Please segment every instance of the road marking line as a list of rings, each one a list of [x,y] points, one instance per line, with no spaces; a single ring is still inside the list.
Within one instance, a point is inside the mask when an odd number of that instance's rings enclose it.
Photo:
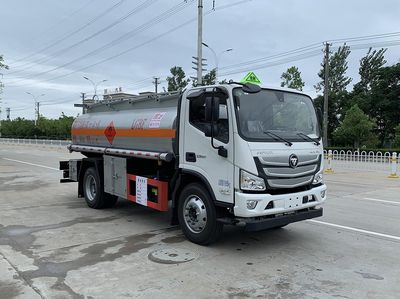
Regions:
[[[358,232],[363,233],[369,235],[375,236],[382,237],[398,241],[400,241],[400,237],[398,236],[391,235],[375,232],[361,229],[345,226],[331,223],[315,220],[306,220],[309,222],[320,224],[337,228],[340,228],[346,230]]]
[[[387,203],[398,205],[400,205],[400,202],[393,201],[383,200],[372,198],[370,198],[366,197],[362,199],[372,201],[378,202]]]
[[[352,183],[337,181],[332,180],[328,179],[324,182],[328,185],[329,185],[329,183],[342,185],[355,186],[355,185],[358,186],[371,186],[368,184],[356,183]]]
[[[38,167],[54,170],[59,171],[59,169],[55,168],[42,165],[31,163],[23,161],[17,160],[6,158],[1,158],[8,161],[9,161],[25,164]]]

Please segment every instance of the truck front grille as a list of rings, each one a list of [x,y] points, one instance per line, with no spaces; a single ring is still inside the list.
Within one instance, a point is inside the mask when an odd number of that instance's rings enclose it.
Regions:
[[[269,187],[273,189],[283,188],[286,189],[294,188],[309,185],[312,181],[315,174],[319,169],[321,161],[321,155],[317,154],[297,154],[298,162],[297,167],[293,168],[289,165],[289,153],[284,155],[274,156],[264,156],[257,159],[260,171],[266,180]]]

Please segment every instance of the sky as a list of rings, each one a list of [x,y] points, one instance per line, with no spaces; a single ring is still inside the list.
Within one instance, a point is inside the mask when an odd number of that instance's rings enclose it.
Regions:
[[[57,118],[63,113],[75,116],[82,110],[72,105],[80,102],[81,91],[93,96],[95,87],[84,76],[98,84],[97,94],[101,95],[105,89],[112,90],[121,87],[124,92],[135,93],[154,90],[153,77],[160,77],[159,91],[167,86],[166,79],[170,68],[176,65],[182,67],[188,76],[194,76],[192,57],[197,55],[197,0],[78,0],[60,1],[2,0],[0,12],[0,52],[10,70],[0,70],[0,79],[4,85],[0,106],[2,110],[1,118],[5,120],[5,108],[10,107],[12,119],[17,117],[34,118],[34,98],[41,103],[40,112],[44,117]],[[306,84],[303,90],[312,96],[317,95],[314,86],[319,80],[317,75],[323,56],[324,41],[331,41],[333,51],[345,41],[351,46],[347,76],[354,78],[349,88],[357,82],[359,61],[371,46],[375,48],[387,47],[386,58],[388,66],[400,62],[400,2],[396,0],[326,0],[322,1],[310,0],[215,0],[215,7],[213,11],[213,0],[204,0],[203,40],[218,54],[219,79],[241,80],[249,71],[254,71],[265,86],[279,86],[281,73],[293,65],[298,67]],[[216,62],[211,50],[203,46],[203,57],[207,59],[208,71],[216,66]],[[228,53],[223,51],[232,48]]]

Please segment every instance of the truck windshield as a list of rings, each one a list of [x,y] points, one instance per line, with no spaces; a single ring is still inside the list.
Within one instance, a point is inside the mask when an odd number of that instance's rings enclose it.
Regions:
[[[274,138],[273,134],[267,134],[264,132],[270,132],[289,141],[305,141],[305,135],[317,141],[320,137],[319,127],[314,107],[311,98],[301,94],[290,92],[264,89],[257,93],[250,94],[245,92],[240,88],[234,88],[233,93],[237,117],[239,133],[245,139],[249,141],[274,141],[279,142],[279,138]]]

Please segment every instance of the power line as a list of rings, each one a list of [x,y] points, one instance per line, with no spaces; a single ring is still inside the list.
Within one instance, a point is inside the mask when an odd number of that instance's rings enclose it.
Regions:
[[[77,9],[61,18],[58,22],[54,24],[49,26],[52,29],[43,32],[41,33],[39,39],[38,37],[34,38],[31,42],[33,42],[39,40],[44,37],[46,37],[56,30],[57,28],[67,20],[69,20],[74,16],[77,14],[94,1],[95,0],[91,0],[87,1]],[[23,58],[17,59],[13,59],[7,58],[12,62],[10,63],[14,63],[23,60]]]
[[[292,50],[276,54],[244,62],[222,67],[219,69],[222,70],[233,69],[238,67],[245,66],[250,64],[254,64],[269,60],[283,57],[292,55],[293,54],[298,54],[309,51],[309,50],[320,49],[321,43],[315,43],[310,45],[299,48]]]
[[[180,3],[181,4],[176,5],[148,22],[126,33],[118,38],[113,40],[102,46],[86,54],[64,64],[51,69],[46,71],[41,72],[33,76],[25,78],[21,78],[13,82],[9,82],[12,84],[25,81],[28,79],[34,78],[54,71],[63,68],[81,60],[85,58],[90,57],[103,51],[108,48],[112,47],[132,37],[136,34],[140,33],[148,29],[178,13],[194,2],[194,0],[189,1]]]
[[[245,62],[222,68],[223,69],[231,70],[224,73],[221,75],[229,75],[247,71],[252,70],[259,69],[267,67],[279,65],[316,56],[320,54],[320,51],[315,51],[310,47],[311,51],[299,52],[299,54],[296,52],[298,55],[291,57],[291,56],[286,59],[282,59],[274,62],[249,66],[250,64],[254,63],[255,60]],[[352,50],[367,49],[371,47],[373,48],[378,47],[385,47],[396,46],[400,45],[400,40],[396,40],[392,41],[383,41],[385,42],[372,43],[349,45]],[[262,61],[275,59],[280,57],[287,56],[287,52],[278,54],[258,59],[258,60]],[[248,67],[238,68],[234,69],[238,64],[238,66],[245,65]],[[336,49],[339,47],[335,47],[332,49]],[[288,52],[294,52],[294,50]]]
[[[237,64],[235,64],[221,68],[227,70],[227,71],[221,74],[225,76],[245,72],[247,71],[260,69],[273,66],[281,65],[290,62],[302,60],[320,55],[320,50],[313,50],[315,45],[321,43],[318,43],[300,48],[294,50],[281,53],[265,57],[255,60],[248,61]],[[400,45],[400,40],[395,41],[376,43],[361,44],[350,47],[354,50],[367,49],[370,47],[374,47],[391,46]],[[253,65],[256,61],[266,61],[284,57],[289,55],[288,54],[292,56],[281,59],[274,61],[261,64]],[[302,49],[310,49],[310,51],[305,51]],[[247,66],[245,67],[239,67],[241,66]],[[301,49],[303,51],[298,51]],[[298,54],[294,56],[293,54]],[[147,85],[146,87],[151,85]]]
[[[8,73],[9,74],[19,73],[30,69],[36,65],[34,64],[42,63],[46,62],[58,57],[63,54],[76,47],[81,45],[99,35],[105,32],[124,21],[150,6],[160,0],[146,0],[122,17],[108,25],[88,36],[76,42],[71,45],[61,49],[55,52],[51,55],[44,58],[40,58],[29,63],[27,63],[32,65],[26,67],[26,68],[12,72]]]
[[[151,39],[143,43],[112,56],[90,65],[71,72],[69,73],[45,80],[42,80],[42,82],[47,82],[62,78],[67,76],[89,68],[94,66],[105,62],[125,54],[129,52],[147,44],[151,42],[183,27],[194,21],[196,19],[192,19],[188,21]],[[216,8],[208,11],[203,15],[207,15],[215,11],[221,10],[242,4],[252,0],[243,0],[221,6]],[[109,43],[104,46],[81,57],[78,60],[80,60],[97,52],[102,49],[115,45],[115,40]],[[32,77],[27,78],[10,83],[14,85],[17,86],[13,83],[17,83],[32,78]],[[67,64],[57,67],[56,69],[63,67],[77,61],[77,59]],[[184,3],[192,4],[194,0],[187,1]],[[141,31],[148,28],[141,28],[139,27],[135,29],[141,29]],[[51,71],[56,70],[54,69],[45,72],[47,73]],[[171,12],[173,13],[172,9],[166,12]],[[124,37],[124,36],[117,38],[120,39]],[[128,32],[129,34],[133,32]],[[34,84],[32,83],[27,85]],[[160,21],[156,22],[159,23]]]
[[[90,20],[82,26],[81,26],[69,33],[60,38],[41,49],[25,57],[16,60],[16,62],[30,58],[37,55],[37,54],[41,54],[45,51],[57,45],[72,36],[83,30],[112,11],[113,10],[121,5],[125,0],[119,0],[118,2],[109,7],[101,13],[95,17]],[[26,63],[23,64],[19,66],[27,65],[26,64]]]
[[[120,56],[147,44],[153,41],[179,29],[187,25],[196,20],[197,19],[192,19],[163,33],[143,43],[138,45],[139,46],[132,47],[124,51],[95,63],[90,65],[71,72],[69,73],[45,80],[42,80],[42,82],[47,82],[62,78],[67,76],[89,68],[99,64],[103,63]],[[242,4],[250,1],[252,0],[243,0],[241,1],[240,1],[218,7],[216,9],[207,11],[204,15],[207,15],[215,11],[216,11],[228,8]],[[24,80],[19,80],[19,81],[11,83],[14,87],[18,87],[18,85],[12,84],[22,81],[26,81]],[[26,84],[23,86],[35,84],[31,83],[30,84]],[[90,55],[84,55],[86,56],[84,57],[88,56]],[[27,78],[25,79],[29,79],[31,78]]]
[[[331,43],[344,42],[356,41],[374,39],[378,39],[392,37],[399,36],[400,34],[400,32],[394,32],[390,33],[384,33],[371,35],[352,37],[338,39],[328,40],[330,44]]]
[[[379,42],[374,42],[362,44],[357,44],[351,45],[353,44],[348,44],[352,50],[365,49],[367,49],[371,47],[374,48],[389,47],[396,46],[400,45],[400,39],[398,40],[389,41]],[[339,47],[334,47],[334,49],[337,49]]]
[[[265,63],[253,66],[245,67],[237,69],[232,70],[228,72],[222,73],[221,76],[225,76],[244,72],[252,70],[262,69],[268,67],[285,64],[285,63],[302,60],[320,55],[321,51],[319,50],[315,50],[308,52],[304,53],[291,57],[286,58],[271,62],[267,63]]]
[[[322,42],[318,43],[315,43],[288,51],[264,57],[231,65],[219,68],[227,71],[221,75],[229,75],[243,72],[251,70],[274,66],[284,64],[290,62],[301,60],[309,58],[314,57],[320,54],[320,51],[314,51],[315,49],[319,49],[323,43]],[[370,47],[387,47],[400,45],[400,40],[396,40],[394,41],[386,41],[375,43],[357,44],[351,45],[352,50],[367,49]],[[150,85],[143,86],[142,82],[151,79],[151,77],[143,80],[138,81],[132,84],[132,86],[140,84],[135,88],[150,87]],[[289,57],[286,59],[281,59],[276,61],[263,64],[253,65],[254,64],[266,61],[277,59],[283,57]],[[365,36],[365,38],[371,39],[371,37],[382,36],[386,36],[390,34],[381,34],[379,35],[373,35]],[[354,40],[348,39],[349,43],[354,42],[356,38],[352,38]],[[294,54],[298,54],[297,56],[291,57]],[[188,74],[188,76],[195,74],[193,73]],[[333,49],[337,49],[339,47],[333,47]],[[390,33],[391,35],[396,34],[394,33]],[[361,39],[358,36],[357,39]],[[340,39],[344,41],[346,39]]]
[[[314,57],[320,55],[321,51],[314,45],[322,45],[322,43],[315,43],[310,45],[299,48],[289,51],[284,52],[269,56],[232,65],[221,68],[220,69],[230,70],[223,73],[220,75],[225,76],[235,74],[258,69],[280,65],[287,63],[306,59]],[[144,79],[134,82],[128,85],[137,89],[140,89],[146,87],[151,87],[152,85],[148,84],[148,81],[152,79],[152,76]],[[262,64],[255,65],[251,66],[250,64],[254,63],[254,61],[266,61],[275,59],[285,57],[286,58]],[[354,50],[363,49],[367,49],[372,46],[373,48],[374,44],[368,44],[358,45]],[[378,44],[379,47],[384,46],[389,46],[400,45],[400,40],[395,43],[397,44],[387,42],[384,44]],[[296,56],[286,57],[290,53],[297,54]],[[234,69],[237,65],[242,66],[248,66]],[[309,49],[309,51],[298,51],[301,49]],[[186,75],[194,75],[194,73],[190,73]]]
[[[315,49],[313,47],[317,48],[318,43],[316,43],[311,45],[286,52],[267,57],[269,59],[292,55],[295,54],[306,54],[303,56],[289,57],[289,60],[279,60],[279,61],[262,65],[257,65],[251,68],[257,67],[258,68],[262,68],[274,65],[278,65],[292,61],[303,59],[310,57],[316,56],[316,53],[308,53],[303,50]],[[105,62],[125,54],[130,51],[137,49],[137,48],[149,43],[156,39],[161,37],[178,29],[176,27],[154,38],[134,47],[128,49],[124,51],[95,63],[75,71],[47,80],[45,81],[50,81],[55,80],[94,66]],[[399,44],[398,40],[394,41],[384,41],[379,43],[375,43],[352,45],[355,49],[361,49],[369,47],[383,46],[395,46]],[[388,34],[372,35],[368,36],[348,38],[347,41],[350,43],[354,43],[363,39],[369,39],[393,36],[398,33],[390,33]],[[229,68],[233,70],[224,74],[226,75],[240,72],[244,70],[244,68],[235,71],[234,68],[240,66],[240,65],[234,65]],[[240,1],[237,3],[226,5],[224,6],[233,6],[245,2],[249,2],[248,1]],[[257,60],[253,60],[249,63],[256,63],[256,61],[261,61],[266,59],[266,57]],[[189,21],[179,26],[184,26],[195,20],[189,20]],[[250,62],[242,62],[241,65],[247,64]],[[216,10],[218,10],[225,7],[218,7]],[[341,39],[342,42],[346,39]],[[228,69],[225,67],[221,69]],[[135,83],[131,84],[135,86]]]

